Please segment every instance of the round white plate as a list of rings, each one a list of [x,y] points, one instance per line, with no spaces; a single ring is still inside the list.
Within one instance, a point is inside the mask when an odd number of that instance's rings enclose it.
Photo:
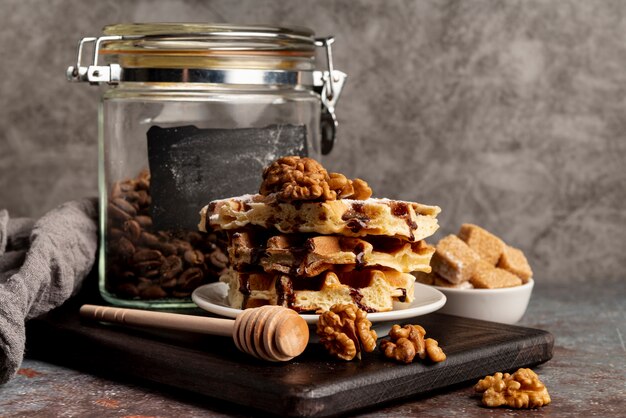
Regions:
[[[394,321],[424,315],[435,311],[443,307],[446,301],[446,296],[438,290],[426,285],[415,283],[415,287],[414,292],[415,298],[412,303],[394,303],[394,310],[386,312],[382,312],[368,313],[367,318],[373,323],[379,322]],[[228,285],[221,282],[216,282],[196,288],[192,294],[192,300],[201,308],[212,313],[231,318],[235,318],[242,310],[233,308],[229,306],[227,301]],[[300,314],[310,326],[317,323],[319,314]]]

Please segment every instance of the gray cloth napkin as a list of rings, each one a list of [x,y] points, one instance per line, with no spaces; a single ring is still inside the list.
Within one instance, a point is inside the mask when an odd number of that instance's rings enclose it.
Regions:
[[[36,222],[32,219],[22,218],[11,219],[6,210],[0,210],[0,384],[5,383],[14,376],[23,359],[25,343],[25,322],[60,305],[78,291],[83,280],[91,269],[95,261],[97,244],[97,199],[84,199],[66,203],[48,213]]]

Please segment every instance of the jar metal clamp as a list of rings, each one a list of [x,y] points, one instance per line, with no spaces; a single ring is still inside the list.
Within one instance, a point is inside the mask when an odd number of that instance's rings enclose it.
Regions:
[[[99,63],[99,53],[103,45],[109,42],[143,40],[150,37],[145,35],[117,35],[113,36],[85,37],[79,41],[76,64],[68,67],[66,74],[68,81],[87,82],[93,85],[106,84],[115,85],[121,82],[166,82],[207,83],[241,85],[298,85],[319,93],[322,104],[320,123],[321,143],[322,154],[326,155],[330,153],[334,145],[338,124],[335,108],[345,83],[347,76],[344,72],[334,69],[332,49],[335,37],[313,38],[314,45],[325,50],[327,65],[326,70],[279,70],[257,69],[221,69],[199,68],[125,68],[116,63],[105,65]],[[307,37],[293,34],[279,34],[257,33],[252,35],[267,37],[284,37],[294,39],[311,40]],[[93,57],[89,66],[83,65],[84,48],[89,44],[93,44]],[[207,34],[203,33],[197,35],[219,35],[219,33]],[[172,40],[177,37],[172,35]]]

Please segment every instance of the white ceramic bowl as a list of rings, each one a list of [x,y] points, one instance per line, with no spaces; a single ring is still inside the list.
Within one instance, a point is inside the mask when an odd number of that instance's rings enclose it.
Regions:
[[[520,286],[498,289],[461,289],[433,286],[438,290],[445,294],[447,301],[445,305],[437,312],[453,315],[490,321],[509,324],[513,324],[519,321],[524,314],[528,305],[534,284],[534,282],[531,278],[527,283]]]

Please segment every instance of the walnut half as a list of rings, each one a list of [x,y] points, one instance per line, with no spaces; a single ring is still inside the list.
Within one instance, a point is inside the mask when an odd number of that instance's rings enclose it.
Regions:
[[[331,355],[344,360],[352,360],[355,356],[360,359],[361,350],[367,352],[371,352],[375,349],[377,337],[376,332],[370,329],[372,324],[366,317],[367,313],[352,304],[338,304],[332,306],[329,311],[323,312],[319,317],[317,325],[317,333],[320,338],[320,341],[330,353]]]
[[[424,339],[426,332],[424,328],[418,325],[406,325],[403,327],[394,324],[389,332],[390,340],[382,340],[380,348],[386,357],[394,359],[399,362],[407,364],[411,363],[416,356],[423,360],[428,357],[432,362],[441,362],[445,360],[446,356],[436,340],[430,338]]]
[[[474,387],[476,392],[483,393],[482,398],[483,405],[490,407],[497,407],[505,405],[511,408],[536,408],[549,404],[551,400],[546,387],[532,370],[527,368],[521,368],[513,374],[499,372],[491,376],[487,376],[479,381]]]
[[[370,198],[372,192],[366,182],[360,179],[351,180],[346,178],[343,174],[335,173],[330,173],[318,162],[311,158],[295,156],[288,156],[277,159],[263,170],[263,180],[259,192],[263,196],[274,194],[278,200],[287,202],[294,201],[323,201],[349,198],[359,200],[364,200]]]

